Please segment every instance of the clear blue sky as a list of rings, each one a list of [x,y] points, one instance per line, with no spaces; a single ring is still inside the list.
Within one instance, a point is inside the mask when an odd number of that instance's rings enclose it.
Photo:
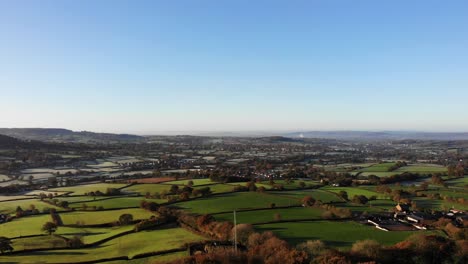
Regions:
[[[79,130],[143,133],[163,131],[322,130],[401,130],[468,131],[468,1],[334,1],[238,1],[171,0],[163,1],[30,1],[0,1],[0,127],[61,127]]]

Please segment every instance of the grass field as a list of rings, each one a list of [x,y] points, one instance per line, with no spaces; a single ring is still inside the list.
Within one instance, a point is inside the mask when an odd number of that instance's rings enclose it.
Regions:
[[[133,229],[135,227],[132,225],[125,226],[118,226],[106,228],[97,228],[81,227],[77,228],[67,227],[61,227],[57,230],[57,234],[69,238],[71,238],[76,235],[81,236],[85,244],[90,244],[99,241],[117,234],[125,232]]]
[[[317,200],[320,200],[325,203],[334,202],[338,202],[342,201],[338,196],[333,193],[325,191],[318,189],[312,189],[308,190],[286,191],[271,192],[269,193],[274,194],[280,196],[293,198],[299,201],[306,196],[310,196]]]
[[[237,223],[261,223],[275,220],[275,214],[279,214],[281,220],[308,219],[320,219],[320,217],[324,211],[322,209],[316,208],[293,207],[293,208],[270,209],[266,210],[255,211],[237,212],[236,215],[237,219]],[[233,213],[227,213],[215,215],[215,218],[219,221],[233,221]]]
[[[449,186],[462,187],[468,187],[468,175],[465,175],[465,177],[461,178],[452,179],[446,180],[446,182]]]
[[[349,209],[350,210],[354,213],[361,213],[366,212],[371,213],[375,213],[387,211],[395,207],[396,203],[391,200],[374,200],[365,205],[361,205],[352,203],[339,203],[335,204],[336,207],[341,208]]]
[[[367,177],[373,175],[379,177],[388,177],[398,174],[397,172],[362,172],[358,175]]]
[[[168,201],[165,199],[147,199],[143,197],[118,197],[116,198],[108,199],[92,201],[75,203],[70,204],[69,207],[74,208],[82,208],[83,204],[86,204],[86,206],[91,207],[95,206],[97,207],[101,206],[105,209],[122,208],[126,208],[139,207],[141,201],[145,200],[149,202],[155,202],[161,204]]]
[[[462,198],[468,200],[468,190],[457,189],[441,188],[436,188],[434,189],[432,188],[427,191],[426,191],[422,193],[428,194],[432,194],[439,193],[441,197],[445,197]]]
[[[33,199],[29,196],[22,195],[6,196],[0,195],[0,202],[13,200],[28,198],[26,199]],[[0,203],[0,211],[1,209],[2,204]]]
[[[33,237],[13,239],[12,241],[12,245],[15,250],[19,250],[45,248],[55,248],[62,247],[66,246],[66,243],[64,239],[57,236],[53,236],[45,235],[43,236]]]
[[[358,168],[360,169],[369,167],[373,165],[375,165],[375,163],[354,163],[356,164],[350,163],[342,163],[344,164],[330,165],[325,165],[324,168],[326,171],[343,172],[348,172],[354,168],[354,169]]]
[[[134,259],[122,262],[123,261],[118,261],[102,262],[100,263],[107,264],[123,264],[121,263],[130,264],[160,264],[165,263],[179,259],[189,256],[188,252],[184,251],[180,251],[182,252],[179,252],[164,254],[156,256],[138,259]]]
[[[163,184],[136,184],[122,189],[122,192],[127,192],[138,193],[141,195],[145,195],[148,191],[150,194],[154,194],[156,192],[161,193],[164,191],[169,191],[171,187],[171,185]]]
[[[397,169],[395,172],[400,173],[406,172],[419,173],[435,173],[439,172],[440,173],[447,172],[447,168],[438,165],[418,164],[410,164],[412,165],[405,166]]]
[[[42,225],[51,220],[50,215],[39,215],[35,216],[30,216],[17,219],[6,223],[0,224],[0,236],[3,236],[11,238],[13,237],[26,236],[32,235],[45,234],[41,230]]]
[[[104,193],[106,192],[107,188],[121,188],[126,186],[126,184],[103,183],[102,183],[99,183],[95,184],[81,185],[70,187],[62,187],[51,189],[49,189],[49,191],[66,192],[72,192],[71,196],[72,195],[83,195],[90,192],[94,191],[100,191]]]
[[[29,199],[25,200],[9,201],[0,202],[0,213],[11,214],[15,213],[16,212],[16,208],[19,206],[24,210],[30,209],[32,205],[33,206],[41,212],[45,208],[54,208],[58,211],[63,210],[63,209],[47,203],[41,201],[37,199]]]
[[[209,184],[213,184],[218,182],[213,182],[208,178],[204,178],[206,179],[189,179],[173,181],[166,182],[163,184],[170,184],[183,185],[187,185],[189,181],[193,181],[194,185],[192,186],[204,185]]]
[[[110,197],[103,196],[99,196],[95,197],[91,196],[57,196],[59,197],[55,197],[52,199],[57,199],[60,201],[67,201],[70,203],[77,203],[88,202],[97,201],[105,199],[107,199]]]
[[[180,202],[173,205],[195,213],[204,214],[244,209],[263,208],[270,207],[270,203],[274,203],[278,206],[300,205],[300,202],[291,198],[253,192],[244,192],[240,193],[233,193],[221,195],[214,197],[203,198],[185,202]]]
[[[133,208],[129,209],[114,210],[100,211],[79,211],[63,213],[60,214],[62,220],[65,225],[75,224],[78,222],[84,223],[86,225],[92,225],[110,223],[117,221],[120,215],[125,214],[132,214],[134,220],[143,219],[147,219],[154,214],[145,210],[138,208]]]
[[[284,180],[274,180],[274,183],[283,185],[284,188],[290,190],[301,189],[300,184],[300,182],[304,182],[306,185],[307,186],[315,186],[321,184],[317,181],[308,181],[294,180],[288,183]],[[263,183],[266,185],[270,186],[268,181],[265,181],[261,183]]]
[[[346,191],[348,195],[348,198],[351,200],[354,195],[363,195],[367,197],[376,196],[379,198],[384,198],[386,197],[382,194],[368,190],[363,188],[355,187],[337,187],[325,186],[327,187],[322,187],[321,190],[332,192],[337,194],[341,191]]]
[[[213,184],[209,185],[206,185],[198,187],[195,186],[195,189],[201,189],[199,188],[209,187],[212,192],[215,193],[221,193],[232,192],[235,187],[235,186],[230,185],[226,184]]]
[[[174,180],[174,178],[172,177],[150,177],[148,178],[133,179],[127,181],[129,182],[140,183],[160,183]]]
[[[429,199],[424,197],[417,197],[412,200],[416,203],[417,207],[424,208],[424,209],[441,210],[447,210],[451,208],[455,208],[461,210],[468,210],[468,205],[451,202],[446,201],[442,200]]]
[[[255,228],[261,231],[266,231],[271,230],[280,237],[288,241],[293,244],[297,244],[309,240],[321,240],[330,246],[342,249],[349,249],[356,240],[372,239],[386,245],[390,245],[403,240],[415,232],[401,231],[385,232],[372,227],[359,224],[355,222],[343,222],[321,221],[311,221],[309,222],[277,223],[273,224],[259,225]]]
[[[262,187],[263,187],[268,190],[272,188],[272,184],[271,186],[268,182],[263,181],[265,182],[257,183],[255,183],[255,184],[257,188]],[[226,183],[227,185],[236,186],[246,186],[247,184],[247,182],[233,182],[231,183]]]
[[[397,163],[394,162],[389,162],[385,163],[381,163],[377,164],[364,168],[363,168],[356,171],[365,172],[388,172],[390,167],[391,167]]]
[[[0,256],[0,263],[37,263],[38,258],[42,258],[47,256],[47,263],[66,263],[84,261],[94,261],[99,259],[120,256],[129,256],[130,258],[138,254],[148,252],[165,250],[182,247],[185,243],[203,240],[205,239],[181,228],[173,228],[167,229],[151,231],[144,231],[127,235],[123,238],[114,239],[96,247],[83,249],[57,250],[52,250],[9,256]]]

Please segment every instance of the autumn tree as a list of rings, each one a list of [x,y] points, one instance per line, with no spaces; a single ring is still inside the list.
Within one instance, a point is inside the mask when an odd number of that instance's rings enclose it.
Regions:
[[[348,193],[345,191],[341,190],[338,194],[340,197],[347,201],[348,199]]]
[[[315,257],[323,253],[327,248],[325,244],[320,240],[310,240],[303,243],[299,244],[296,248],[305,252],[310,256],[308,257],[312,259]]]
[[[13,247],[11,245],[12,243],[10,239],[2,236],[1,238],[0,236],[0,251],[2,254],[6,251],[10,251],[9,252],[13,251]]]
[[[42,227],[42,229],[41,230],[49,234],[50,235],[56,231],[57,229],[57,225],[55,223],[51,222],[46,222]]]
[[[302,200],[303,205],[307,206],[311,206],[314,205],[315,201],[315,199],[313,197],[309,196],[305,196]]]
[[[375,260],[378,258],[381,253],[382,247],[377,241],[368,239],[366,240],[356,241],[353,245],[351,249],[351,253],[356,254],[354,255],[362,256]]]
[[[120,214],[119,220],[119,224],[122,225],[128,225],[132,223],[133,221],[133,215],[131,214],[122,214],[121,216]]]
[[[239,224],[231,230],[231,239],[234,240],[235,234],[237,229],[237,239],[238,243],[240,243],[244,245],[247,245],[248,241],[250,235],[254,233],[254,229],[252,225],[250,224]]]

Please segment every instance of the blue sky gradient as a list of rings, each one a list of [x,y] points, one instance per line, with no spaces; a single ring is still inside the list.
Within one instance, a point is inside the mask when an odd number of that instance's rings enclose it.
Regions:
[[[0,127],[62,127],[77,130],[142,133],[171,131],[327,130],[397,130],[468,131],[468,1],[204,1],[0,1]]]

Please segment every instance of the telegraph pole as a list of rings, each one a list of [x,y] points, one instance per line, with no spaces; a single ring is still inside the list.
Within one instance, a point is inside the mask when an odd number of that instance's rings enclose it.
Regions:
[[[234,217],[234,233],[235,231],[234,238],[234,244],[235,252],[237,252],[237,225],[236,216],[236,212],[235,210],[233,211]]]

